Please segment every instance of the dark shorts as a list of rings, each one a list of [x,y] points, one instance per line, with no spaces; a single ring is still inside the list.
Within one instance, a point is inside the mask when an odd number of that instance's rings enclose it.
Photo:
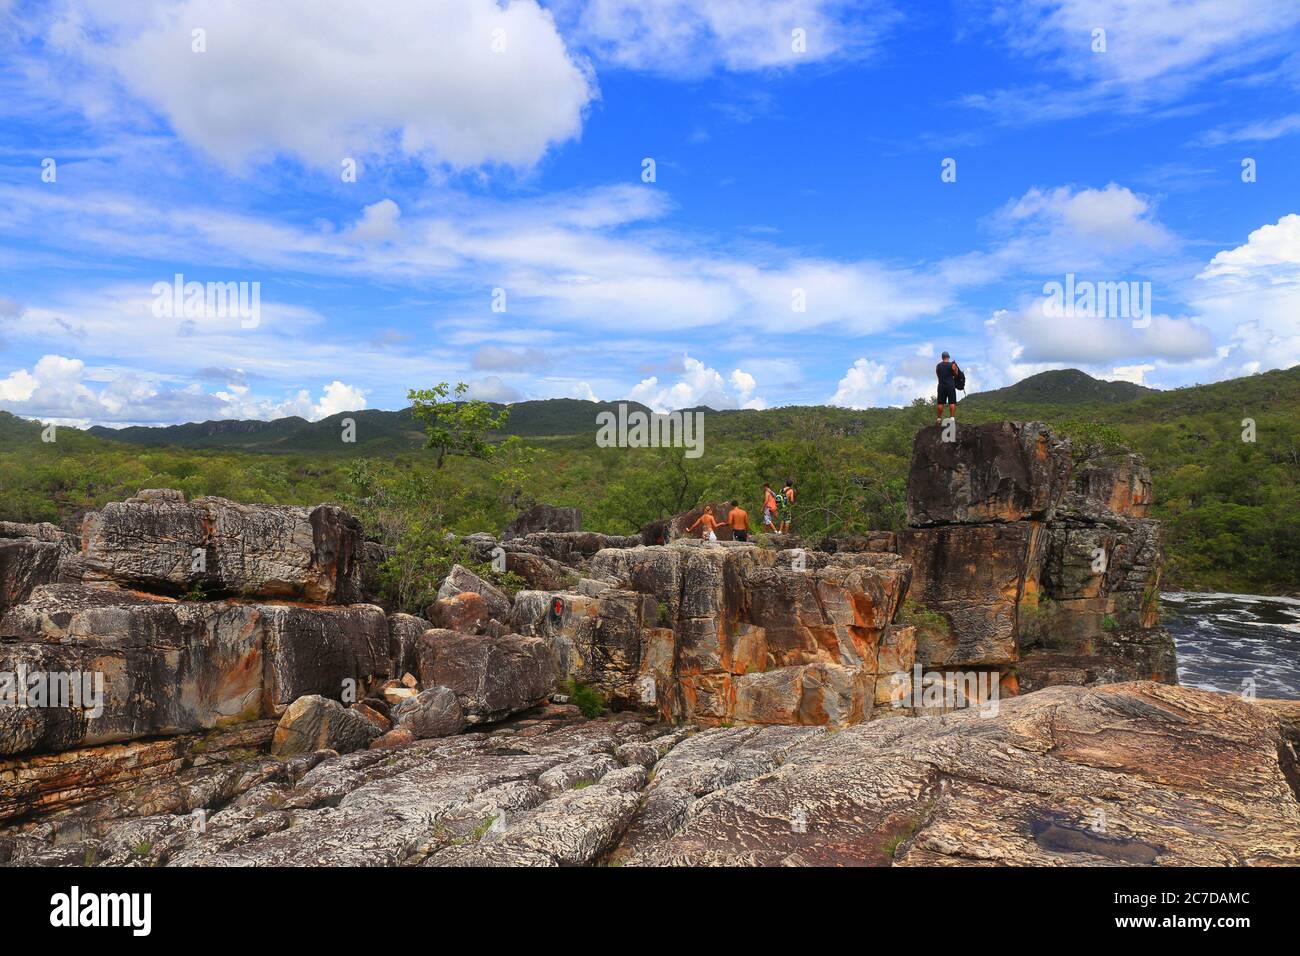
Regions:
[[[747,530],[733,529],[733,536],[734,540],[743,542],[747,541],[748,535]]]
[[[955,385],[949,384],[946,385],[941,383],[938,387],[938,397],[937,404],[941,405],[946,404],[955,405],[957,402]]]

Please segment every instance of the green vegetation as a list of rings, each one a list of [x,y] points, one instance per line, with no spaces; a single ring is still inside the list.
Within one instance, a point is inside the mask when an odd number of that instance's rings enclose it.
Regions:
[[[607,705],[605,698],[595,689],[572,678],[568,682],[567,692],[571,703],[577,706],[584,716],[590,719],[594,719],[603,713]]]
[[[858,411],[828,407],[706,412],[704,456],[685,460],[680,450],[596,448],[595,412],[616,406],[567,400],[517,403],[499,424],[500,406],[475,411],[467,441],[446,443],[442,469],[413,410],[348,412],[313,424],[302,421],[205,423],[164,429],[59,429],[56,443],[42,443],[39,426],[0,412],[0,520],[51,521],[75,528],[83,512],[148,487],[177,487],[189,496],[216,495],[253,503],[338,503],[357,511],[372,535],[400,555],[383,569],[384,587],[406,608],[422,608],[450,563],[463,557],[445,535],[500,530],[519,510],[539,501],[582,508],[584,528],[630,534],[649,522],[707,501],[738,498],[756,520],[761,482],[795,478],[801,488],[794,529],[814,543],[820,536],[900,528],[905,523],[906,478],[915,432],[933,421],[933,407],[924,401],[905,408]],[[1006,389],[972,395],[958,410],[961,421],[1043,420],[1071,438],[1077,448],[1131,449],[1144,455],[1156,480],[1153,516],[1163,521],[1168,587],[1275,593],[1300,590],[1300,428],[1291,411],[1300,403],[1300,367],[1210,385],[1163,391],[1093,380],[1076,371],[1042,373]],[[355,420],[357,443],[341,442],[342,421]],[[1244,418],[1255,422],[1256,441],[1242,441]],[[474,569],[507,588],[513,583],[477,565]],[[496,449],[490,458],[477,456],[487,445]]]
[[[916,630],[916,638],[918,642],[929,641],[942,641],[950,636],[951,628],[947,618],[910,598],[905,598],[898,619],[901,626],[914,626]]]
[[[1019,626],[1018,631],[1020,643],[1023,648],[1036,646],[1047,648],[1055,647],[1059,645],[1061,608],[1049,598],[1041,598],[1036,605],[1028,604],[1021,605],[1018,611]]]

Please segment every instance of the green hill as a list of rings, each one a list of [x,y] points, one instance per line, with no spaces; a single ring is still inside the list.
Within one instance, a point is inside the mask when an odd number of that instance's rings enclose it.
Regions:
[[[1109,404],[1131,401],[1158,390],[1127,382],[1098,380],[1077,369],[1050,370],[1036,374],[1004,388],[971,394],[966,400],[982,404],[989,402],[1004,402],[1054,405]]]
[[[42,442],[40,425],[0,412],[0,520],[53,520],[72,527],[84,510],[129,496],[141,487],[178,487],[189,495],[215,494],[249,502],[282,503],[350,502],[362,471],[398,486],[423,523],[433,515],[453,531],[500,529],[523,505],[537,500],[582,508],[585,527],[626,533],[657,517],[706,501],[732,497],[752,503],[763,481],[798,480],[801,491],[797,530],[810,537],[900,527],[905,519],[906,477],[915,431],[934,420],[928,400],[903,408],[855,410],[821,406],[705,411],[704,455],[686,460],[679,450],[597,448],[595,415],[619,404],[557,399],[513,404],[507,432],[524,440],[490,461],[455,459],[436,472],[410,410],[345,412],[315,423],[294,417],[271,422],[209,422],[159,428],[58,430],[55,443]],[[957,412],[961,420],[1041,419],[1082,444],[1094,442],[1131,448],[1145,456],[1155,474],[1155,516],[1164,522],[1169,586],[1269,593],[1300,593],[1300,429],[1293,412],[1300,404],[1300,366],[1223,382],[1164,391],[1095,380],[1075,370],[1044,373],[1007,388],[970,396]],[[356,444],[340,441],[344,418],[356,421]]]

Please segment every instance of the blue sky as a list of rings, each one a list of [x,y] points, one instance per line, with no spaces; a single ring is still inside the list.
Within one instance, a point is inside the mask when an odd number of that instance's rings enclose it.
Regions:
[[[935,358],[946,347],[965,365],[972,390],[997,387],[1048,368],[1071,367],[1166,388],[1300,363],[1300,4],[1198,0],[1033,0],[920,4],[682,0],[374,0],[23,2],[0,0],[0,408],[47,421],[124,425],[402,407],[407,388],[463,380],[483,399],[635,398],[655,406],[897,405],[932,391]],[[1070,274],[1081,282],[1150,284],[1150,313],[1046,314],[1043,287]],[[159,310],[155,287],[181,273],[185,282],[258,284],[259,312],[252,323],[209,309],[187,316]]]

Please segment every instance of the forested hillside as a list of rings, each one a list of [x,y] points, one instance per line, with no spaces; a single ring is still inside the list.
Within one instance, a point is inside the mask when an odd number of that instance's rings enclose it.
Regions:
[[[735,497],[756,506],[761,482],[795,478],[802,492],[797,530],[809,536],[899,527],[905,518],[906,474],[914,432],[934,420],[931,406],[858,411],[820,406],[706,413],[703,457],[686,460],[680,450],[596,448],[595,413],[614,405],[554,399],[514,405],[504,433],[514,435],[490,461],[455,459],[435,472],[411,411],[346,413],[320,422],[216,423],[118,431],[59,428],[55,443],[42,442],[40,426],[0,412],[0,520],[45,520],[72,524],[83,511],[150,486],[179,487],[191,496],[213,494],[251,502],[311,503],[330,500],[348,503],[378,490],[456,531],[500,529],[520,507],[537,500],[581,507],[586,527],[622,533],[706,499]],[[1300,592],[1300,429],[1292,411],[1300,402],[1300,367],[1165,392],[1093,380],[1074,370],[1044,373],[1006,389],[970,396],[958,418],[978,422],[1002,418],[1044,420],[1077,441],[1128,447],[1146,456],[1156,477],[1156,516],[1165,522],[1170,587],[1277,593]],[[342,418],[356,420],[357,443],[341,442]]]

